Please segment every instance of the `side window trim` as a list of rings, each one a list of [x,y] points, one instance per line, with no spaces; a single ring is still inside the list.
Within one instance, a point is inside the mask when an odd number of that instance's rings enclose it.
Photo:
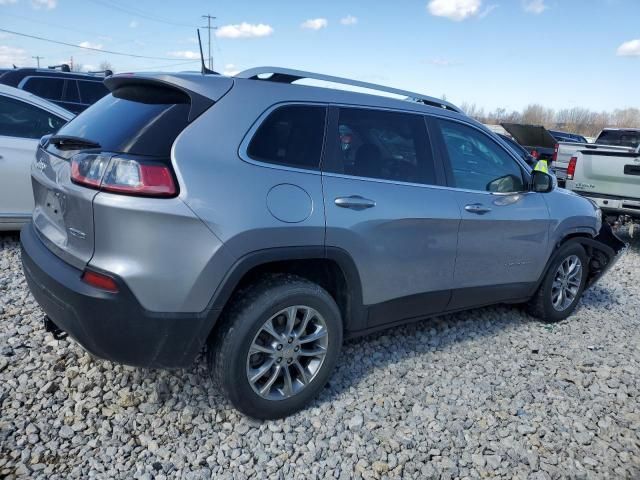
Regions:
[[[328,109],[329,105],[325,102],[286,101],[273,104],[264,110],[251,125],[249,129],[244,136],[238,148],[238,155],[240,159],[248,163],[259,166],[269,168],[309,174],[320,175],[325,154],[327,137],[327,129],[329,113]],[[325,107],[325,121],[320,161],[318,168],[310,169],[275,163],[266,162],[252,158],[248,153],[249,144],[258,130],[274,111],[280,108],[289,106],[300,106]]]
[[[531,176],[531,168],[526,163],[516,156],[509,150],[505,148],[498,142],[480,128],[473,124],[449,117],[433,115],[431,120],[433,127],[436,142],[438,143],[438,150],[444,167],[447,180],[447,187],[455,190],[489,194],[490,195],[496,194],[491,192],[478,190],[471,190],[455,186],[454,176],[448,151],[439,125],[439,121],[447,121],[471,128],[489,140],[511,158],[521,170],[524,184],[526,185],[530,182]]]
[[[430,124],[429,116],[421,112],[412,111],[365,105],[334,103],[330,103],[327,118],[327,127],[325,131],[325,145],[323,151],[326,153],[321,164],[321,171],[324,176],[328,176],[361,180],[373,182],[423,187],[427,188],[432,187],[447,187],[447,183],[443,166],[441,160],[437,154],[437,149],[432,137],[432,131],[433,127]],[[390,179],[354,176],[344,173],[344,165],[338,161],[340,152],[338,146],[338,142],[332,140],[332,136],[328,133],[338,131],[339,123],[339,114],[341,108],[365,109],[378,111],[413,115],[421,117],[425,123],[425,128],[429,145],[427,146],[433,160],[436,178],[434,184],[408,182]]]

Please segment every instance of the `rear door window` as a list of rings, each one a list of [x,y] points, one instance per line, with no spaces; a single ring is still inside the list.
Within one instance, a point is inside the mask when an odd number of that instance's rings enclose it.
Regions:
[[[78,82],[75,80],[67,79],[66,82],[65,90],[64,94],[63,101],[67,102],[71,102],[78,103],[80,102],[78,87]]]
[[[108,89],[106,87],[102,82],[96,81],[89,81],[79,80],[78,83],[82,103],[88,104],[92,104],[96,102],[104,96],[109,93]]]
[[[60,130],[59,134],[77,137],[99,144],[103,151],[107,151],[156,156],[169,158],[172,145],[178,135],[189,123],[190,100],[187,95],[174,89],[156,86],[147,85],[145,86],[123,86],[100,100],[71,121]]]
[[[338,110],[338,131],[328,132],[328,140],[331,144],[333,156],[324,170],[353,176],[413,183],[436,184],[434,161],[423,115],[370,109],[345,107]]]
[[[630,147],[637,148],[640,143],[640,132],[620,130],[608,130],[601,133],[596,142],[597,144]]]
[[[260,126],[253,137],[247,149],[248,156],[254,160],[306,169],[318,169],[320,165],[324,136],[326,112],[326,107],[322,106],[300,105],[287,105],[279,108],[272,112]]]
[[[58,101],[62,100],[65,80],[64,79],[44,77],[32,77],[27,80],[23,88],[25,90],[43,98]]]
[[[65,123],[65,120],[47,111],[19,100],[10,98],[4,96],[0,96],[0,136],[6,136],[33,139],[37,139],[47,134],[55,132]]]

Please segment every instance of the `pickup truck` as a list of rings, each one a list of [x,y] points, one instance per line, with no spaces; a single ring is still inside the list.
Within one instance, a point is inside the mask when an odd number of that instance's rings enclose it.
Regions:
[[[558,142],[555,147],[552,159],[552,165],[560,186],[563,186],[567,178],[567,171],[571,158],[575,156],[577,152],[581,151],[600,152],[604,151],[626,153],[635,151],[630,147],[592,144],[588,143],[562,142]]]
[[[630,232],[633,236],[633,223],[640,223],[640,146],[634,152],[628,152],[593,150],[578,150],[569,162],[567,172],[566,188],[590,199],[602,209],[605,218],[612,224],[620,224],[631,223]]]

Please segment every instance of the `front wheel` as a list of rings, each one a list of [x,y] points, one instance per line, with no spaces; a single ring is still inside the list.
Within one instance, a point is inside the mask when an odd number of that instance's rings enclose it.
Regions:
[[[342,343],[342,323],[339,309],[332,297],[321,287],[304,279],[289,275],[278,275],[266,279],[241,292],[233,300],[217,335],[210,341],[208,358],[213,377],[234,406],[246,415],[261,419],[274,419],[289,415],[302,408],[317,395],[326,383],[335,365]]]
[[[536,294],[528,304],[529,313],[538,318],[551,323],[561,321],[573,313],[584,290],[588,273],[588,258],[583,247],[576,243],[564,245],[551,264]]]

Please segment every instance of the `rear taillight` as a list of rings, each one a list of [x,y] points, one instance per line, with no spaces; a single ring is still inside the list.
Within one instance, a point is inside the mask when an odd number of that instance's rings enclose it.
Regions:
[[[552,158],[552,162],[556,162],[557,160],[558,152],[559,148],[559,144],[555,144],[554,148],[554,152]]]
[[[170,167],[163,163],[122,156],[109,156],[101,154],[78,154],[71,158],[71,178],[74,183],[114,193],[155,197],[171,197],[177,195],[177,190],[172,171]]]
[[[110,277],[106,275],[96,272],[89,270],[85,270],[82,275],[82,280],[86,283],[94,287],[113,293],[117,293],[119,289],[117,283]]]
[[[577,157],[572,157],[569,162],[567,170],[567,180],[573,180],[575,173],[577,162]]]
[[[539,159],[540,155],[538,151],[534,149],[531,152],[532,157],[537,160]]]

